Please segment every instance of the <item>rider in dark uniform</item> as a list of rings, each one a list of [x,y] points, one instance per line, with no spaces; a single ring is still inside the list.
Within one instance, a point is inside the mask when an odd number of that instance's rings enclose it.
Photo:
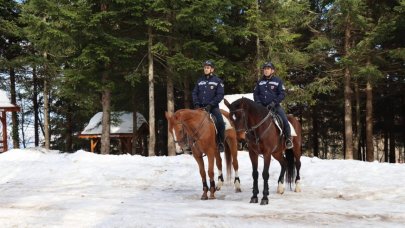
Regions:
[[[284,128],[284,132],[286,139],[286,145],[287,149],[291,149],[293,147],[291,137],[290,127],[288,122],[287,117],[283,109],[280,105],[281,101],[285,98],[285,88],[281,79],[274,75],[275,69],[274,65],[270,62],[266,62],[262,67],[263,71],[263,77],[257,83],[254,89],[253,96],[254,94],[254,101],[261,104],[269,109],[275,110],[280,116],[283,122]]]
[[[213,75],[215,64],[211,61],[205,61],[203,65],[204,67],[204,75],[199,78],[192,92],[192,96],[193,100],[194,108],[204,108],[207,112],[211,113],[215,116],[216,120],[216,127],[218,131],[218,138],[219,150],[223,152],[223,145],[225,138],[225,124],[221,113],[219,109],[219,103],[223,100],[224,96],[224,85],[221,79],[214,74]]]

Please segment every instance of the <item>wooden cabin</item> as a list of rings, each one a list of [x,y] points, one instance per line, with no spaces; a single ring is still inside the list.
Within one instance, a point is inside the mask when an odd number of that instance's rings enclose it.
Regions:
[[[6,112],[18,112],[20,111],[20,107],[14,104],[11,104],[9,99],[8,98],[6,93],[4,90],[0,90],[0,116],[1,128],[0,135],[1,133],[0,142],[0,152],[4,152],[8,150],[8,144],[7,139],[8,141],[7,128],[7,117]]]
[[[132,154],[133,121],[133,112],[112,112],[111,115],[110,136],[111,144],[119,153],[128,153]],[[85,139],[90,139],[90,152],[100,152],[100,142],[102,130],[102,112],[99,112],[93,116],[85,128],[78,137]],[[147,155],[147,139],[149,135],[149,126],[146,120],[142,114],[137,113],[137,129],[136,129],[138,137],[137,138],[136,154]]]

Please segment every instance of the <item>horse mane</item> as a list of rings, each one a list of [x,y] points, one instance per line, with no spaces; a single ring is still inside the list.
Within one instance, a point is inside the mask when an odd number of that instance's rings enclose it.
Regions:
[[[245,97],[243,97],[239,99],[232,104],[235,107],[239,108],[246,107],[246,109],[254,111],[258,114],[261,115],[267,115],[269,111],[268,110],[267,108],[256,102],[252,101],[252,100]],[[246,106],[244,105],[245,103],[246,105]]]
[[[179,109],[179,110],[175,112],[175,116],[176,120],[178,120],[180,119],[184,121],[187,121],[191,119],[195,119],[196,115],[200,115],[203,114],[202,110],[184,109]]]

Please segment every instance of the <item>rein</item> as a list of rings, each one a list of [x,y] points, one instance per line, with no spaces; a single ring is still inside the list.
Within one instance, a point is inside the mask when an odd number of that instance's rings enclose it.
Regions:
[[[259,135],[256,133],[256,129],[258,128],[267,121],[270,117],[274,117],[273,113],[269,110],[267,114],[260,122],[253,126],[249,128],[248,125],[246,116],[245,111],[245,109],[241,108],[236,110],[231,113],[242,112],[242,118],[244,122],[244,128],[242,129],[236,129],[236,131],[245,131],[246,135],[253,135],[254,137],[254,142],[257,146],[258,144],[264,135],[265,136],[270,129],[273,124],[274,120],[271,120],[266,129]],[[277,146],[273,149],[271,153],[272,153],[278,148],[279,144],[277,144]],[[256,150],[254,150],[257,155],[259,155]],[[247,138],[249,142],[250,141],[248,136]]]
[[[186,119],[186,120],[182,120],[178,123],[176,124],[181,124],[183,129],[186,129],[193,133],[190,136],[187,132],[185,133],[186,137],[186,143],[189,148],[195,147],[203,154],[201,150],[199,148],[197,144],[197,143],[200,139],[200,138],[203,134],[204,133],[206,128],[203,128],[203,127],[209,118],[206,117],[210,115],[207,112],[203,119],[199,124],[199,125],[196,129],[190,128],[185,124],[185,121],[186,121],[193,118]],[[182,141],[173,141],[176,143],[180,146],[179,142],[185,142],[185,140],[180,140]],[[202,129],[202,134],[200,130],[200,129]],[[192,143],[190,146],[190,142]],[[184,136],[183,139],[185,138]]]

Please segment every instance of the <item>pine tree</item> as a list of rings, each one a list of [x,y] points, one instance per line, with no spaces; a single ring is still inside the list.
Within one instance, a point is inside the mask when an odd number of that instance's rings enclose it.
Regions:
[[[8,72],[10,81],[10,95],[12,104],[17,104],[16,97],[16,68],[21,67],[21,62],[19,59],[22,54],[23,56],[23,51],[20,45],[23,39],[22,34],[22,26],[19,19],[21,13],[20,8],[18,3],[12,0],[5,0],[0,2],[0,34],[2,34],[0,37],[0,69],[4,69]],[[19,121],[17,112],[12,112],[12,130],[13,148],[20,148],[19,131],[18,133],[19,125]]]

